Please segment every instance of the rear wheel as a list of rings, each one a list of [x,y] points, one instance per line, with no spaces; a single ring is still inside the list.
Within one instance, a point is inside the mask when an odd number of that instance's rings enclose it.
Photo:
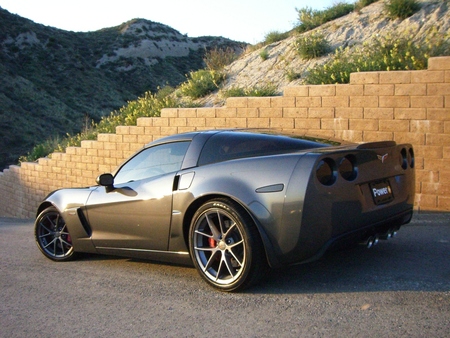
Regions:
[[[57,209],[53,207],[49,207],[40,213],[35,222],[35,239],[38,247],[45,256],[50,259],[56,261],[66,261],[74,258],[74,251],[72,243],[72,240],[64,220]]]
[[[236,203],[223,198],[207,202],[198,209],[193,218],[190,229],[189,244],[191,256],[198,271],[204,280],[214,287],[224,291],[238,291],[258,282],[268,269],[262,242],[256,227],[249,215]]]

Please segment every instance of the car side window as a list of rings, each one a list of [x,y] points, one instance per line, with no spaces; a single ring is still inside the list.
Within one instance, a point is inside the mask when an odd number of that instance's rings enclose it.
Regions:
[[[157,145],[153,147],[145,149],[132,158],[122,166],[115,176],[114,183],[117,184],[149,178],[180,170],[184,157],[189,146],[190,142],[175,142],[165,144]]]

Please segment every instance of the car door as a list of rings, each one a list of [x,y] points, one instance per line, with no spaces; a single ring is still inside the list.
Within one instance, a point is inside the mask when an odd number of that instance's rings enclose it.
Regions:
[[[105,248],[131,250],[167,250],[169,237],[172,212],[172,199],[174,178],[181,165],[190,142],[174,142],[147,148],[140,152],[123,165],[115,175],[113,188],[100,186],[92,192],[87,202],[86,208],[88,220],[92,229],[92,238],[94,245],[98,248]]]

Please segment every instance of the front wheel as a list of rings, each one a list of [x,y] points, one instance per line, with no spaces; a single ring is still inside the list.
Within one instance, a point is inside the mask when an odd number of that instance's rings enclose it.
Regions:
[[[191,256],[196,267],[202,278],[212,286],[223,291],[238,291],[258,282],[266,272],[268,268],[261,239],[256,227],[249,215],[237,203],[224,199],[218,199],[207,202],[198,209],[192,220],[189,237],[189,244]]]
[[[48,258],[55,261],[66,261],[74,258],[74,251],[71,237],[68,231],[66,223],[56,208],[50,207],[40,213],[35,222],[35,239],[38,247],[43,254]]]

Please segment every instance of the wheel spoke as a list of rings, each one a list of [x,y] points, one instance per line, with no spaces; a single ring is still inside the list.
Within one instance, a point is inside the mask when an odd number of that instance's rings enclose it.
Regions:
[[[236,275],[236,270],[233,271],[233,267],[229,257],[227,255],[223,254],[223,258],[222,259],[225,264],[226,267],[231,277],[234,277],[235,273]]]
[[[56,242],[56,238],[52,238],[54,239],[48,243],[48,244],[44,246],[45,249],[48,248],[48,247]]]
[[[213,221],[208,214],[205,215],[207,222],[207,223],[210,229],[214,239],[219,240],[221,236],[221,233],[217,228]]]

